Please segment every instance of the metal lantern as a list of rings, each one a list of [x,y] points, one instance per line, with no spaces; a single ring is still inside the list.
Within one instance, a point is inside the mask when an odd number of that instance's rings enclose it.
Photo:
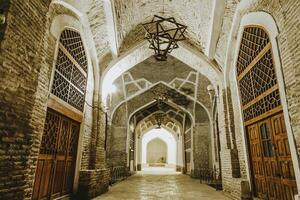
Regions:
[[[155,120],[157,124],[157,127],[155,128],[160,129],[164,119],[165,115],[165,113],[161,111],[158,112],[154,114]]]
[[[155,15],[154,16],[152,20],[153,21],[143,24],[143,28],[144,28],[146,32],[145,39],[147,39],[148,40],[150,44],[149,48],[154,50],[155,54],[155,58],[160,61],[165,61],[167,58],[167,54],[172,52],[172,50],[177,48],[179,47],[177,43],[178,41],[182,41],[186,39],[184,32],[186,31],[187,27],[187,26],[181,24],[176,22],[176,20],[172,17],[166,18]]]

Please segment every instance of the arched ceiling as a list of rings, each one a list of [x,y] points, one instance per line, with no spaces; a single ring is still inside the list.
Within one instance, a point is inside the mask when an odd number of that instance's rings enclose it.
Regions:
[[[165,114],[164,119],[162,124],[166,127],[173,128],[177,129],[183,127],[183,124],[188,123],[188,124],[208,122],[210,121],[210,111],[206,108],[199,104],[187,99],[183,94],[177,93],[175,99],[171,97],[164,101],[163,106],[158,106],[157,101],[154,100],[156,96],[154,91],[159,91],[174,90],[161,83],[149,90],[124,102],[115,109],[111,115],[111,121],[113,126],[120,127],[124,127],[128,125],[132,131],[132,127],[138,127],[141,134],[144,130],[148,130],[156,127],[155,114],[159,112]],[[176,98],[182,98],[189,103],[186,105],[181,105],[180,102],[176,102]]]
[[[143,40],[144,34],[141,28],[141,24],[150,21],[154,14],[167,17],[174,17],[178,22],[188,26],[187,32],[188,42],[202,51],[206,46],[209,32],[209,28],[211,21],[211,17],[213,9],[213,0],[199,0],[195,1],[185,0],[126,0],[128,1],[120,0],[113,0],[116,21],[117,39],[121,52],[124,51],[140,41]]]
[[[154,57],[151,57],[140,63],[131,69],[124,73],[113,82],[117,90],[111,94],[110,105],[111,110],[115,109],[121,102],[125,102],[132,98],[150,90],[153,94],[155,86],[161,83],[167,87],[161,86],[161,93],[167,96],[176,103],[183,104],[187,100],[194,102],[200,102],[208,108],[211,108],[211,99],[209,94],[207,88],[211,83],[207,78],[179,60],[169,55],[167,61],[162,62],[156,61]],[[155,97],[154,93],[153,100]]]
[[[135,132],[136,134],[140,135],[154,128],[158,128],[158,127],[155,115],[157,112],[150,115],[142,120],[136,125]],[[162,119],[161,128],[165,128],[172,132],[172,133],[177,134],[183,133],[182,124],[179,122],[170,117],[170,116],[167,115]]]
[[[168,99],[166,102],[174,107],[179,108],[186,111],[187,112],[192,116],[193,111],[194,107],[194,102],[187,97],[183,94],[182,94],[162,83],[158,83],[160,84],[155,85],[149,89],[138,95],[128,99],[127,101],[124,101],[117,106],[115,108],[110,115],[111,115],[112,121],[115,124],[119,124],[124,121],[126,115],[127,114],[123,112],[128,112],[128,117],[133,114],[138,110],[141,108],[154,102],[157,97],[157,92],[166,92],[166,95]]]
[[[163,102],[159,104],[158,101],[154,101],[154,102],[149,105],[148,105],[137,111],[133,114],[129,120],[129,125],[134,126],[137,134],[141,134],[153,128],[157,128],[158,127],[157,122],[157,115],[162,115],[161,126],[168,129],[174,133],[182,133],[183,131],[182,129],[184,126],[185,121],[190,121],[192,120],[186,112],[178,107],[172,106],[166,102]]]
[[[169,116],[168,117],[173,119],[173,118],[179,122],[183,122],[183,120],[185,113],[181,110],[177,108],[177,109],[164,102],[163,102],[159,105],[157,101],[156,100],[153,104],[149,105],[141,110],[140,110],[134,114],[134,116],[136,124],[137,124],[145,118],[149,117],[149,116],[154,114],[152,113],[155,113],[159,111],[165,114],[165,116]]]

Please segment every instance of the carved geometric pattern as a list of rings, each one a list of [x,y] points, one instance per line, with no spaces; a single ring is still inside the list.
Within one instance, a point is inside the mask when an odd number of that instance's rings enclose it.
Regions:
[[[68,155],[71,156],[75,154],[77,149],[78,136],[80,127],[79,123],[75,122],[72,120],[63,116],[63,115],[57,113],[49,109],[47,113],[44,130],[41,147],[40,148],[40,154],[55,155],[55,154],[60,155],[66,155],[68,150]]]
[[[82,74],[80,70],[79,70],[75,67],[74,66],[72,73],[71,81],[79,90],[80,88],[80,91],[84,93],[86,88],[86,81],[87,81],[85,76]]]
[[[84,105],[84,94],[83,94],[74,87],[71,84],[69,92],[69,96],[68,103],[79,110],[81,110],[82,112]]]
[[[69,89],[70,85],[68,81],[61,75],[56,71],[54,75],[53,83],[52,87],[52,91],[51,91],[53,94],[66,102],[67,102],[68,98]]]
[[[83,112],[84,103],[84,99],[87,82],[87,78],[85,73],[87,68],[86,62],[84,66],[80,62],[83,58],[78,59],[78,55],[84,56],[85,61],[86,60],[85,55],[80,36],[80,34],[70,30],[65,30],[61,35],[60,41],[66,49],[59,47],[58,52],[52,89],[53,94],[74,107]],[[83,51],[83,53],[77,53],[78,50]],[[77,49],[77,45],[82,45],[79,47]],[[79,66],[83,67],[81,70]],[[71,56],[73,59],[70,58],[70,54]]]
[[[87,71],[87,60],[80,34],[78,32],[67,29],[63,31],[60,38],[60,41],[62,44],[68,51],[77,62],[82,68],[86,73]]]
[[[238,82],[241,98],[242,104],[244,107],[243,112],[244,120],[248,121],[261,115],[281,105],[279,93],[279,89],[276,89],[277,83],[276,73],[273,62],[271,46],[266,46],[269,44],[269,40],[268,36],[262,28],[256,27],[247,27],[244,32],[241,43],[237,65],[237,74],[243,76],[240,77]]]
[[[273,64],[272,55],[271,50],[268,50],[266,53],[257,63],[252,69],[251,73],[253,82],[255,97],[259,96],[261,94],[269,89],[273,86],[277,84],[277,81],[275,71]]]
[[[62,119],[61,129],[57,146],[57,154],[60,155],[65,155],[66,153],[67,148],[68,144],[68,140],[69,126],[69,121],[68,121],[64,119]]]
[[[244,30],[240,47],[239,55],[237,61],[237,75],[240,75],[251,62],[259,53],[268,43],[269,42],[269,38],[266,32],[261,28],[251,26],[253,27],[246,27]]]
[[[253,85],[250,72],[249,74],[248,72],[240,81],[239,84],[241,97],[242,103],[242,105],[245,105],[255,98],[253,91]]]
[[[281,105],[279,90],[277,89],[257,102],[251,106],[249,107],[249,111],[248,109],[244,110],[244,117],[246,117],[247,115],[248,120],[252,119],[261,115],[267,112],[268,111],[273,109]],[[246,118],[245,120],[247,121]]]
[[[56,68],[63,76],[69,80],[70,80],[73,67],[74,64],[73,64],[63,52],[60,48],[58,51],[57,60]]]
[[[59,116],[51,112],[47,112],[45,124],[44,128],[44,132],[40,149],[40,154],[51,154],[51,155],[56,153],[56,146],[60,123],[59,124],[60,120]]]
[[[77,147],[77,143],[78,135],[80,127],[78,124],[74,123],[72,123],[71,128],[71,130],[69,140],[69,150],[68,155],[71,156],[75,156]]]

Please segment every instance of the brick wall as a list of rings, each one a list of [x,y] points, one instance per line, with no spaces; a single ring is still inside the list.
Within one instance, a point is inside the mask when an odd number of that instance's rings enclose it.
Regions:
[[[104,170],[99,169],[95,170],[86,170],[81,172],[80,175],[80,179],[79,188],[77,194],[76,193],[75,199],[81,200],[84,199],[90,199],[108,191],[109,183],[110,182],[106,181],[110,179],[110,171],[108,170]]]
[[[50,34],[49,30],[52,19],[59,14],[65,14],[74,17],[73,13],[61,6],[56,6],[54,10],[50,8],[48,3],[35,0],[23,2],[12,0],[7,15],[7,24],[3,40],[1,42],[1,49],[0,60],[1,64],[0,73],[0,170],[0,199],[30,199],[32,192],[37,158],[44,125],[50,80],[54,58],[54,53],[56,41]],[[91,190],[88,194],[95,195],[106,190],[109,180],[108,171],[105,167],[104,134],[105,120],[103,120],[103,114],[99,113],[99,123],[93,123],[93,110],[87,106],[85,115],[90,117],[86,117],[83,125],[83,129],[84,138],[83,142],[86,149],[90,148],[91,141],[89,136],[94,132],[94,126],[99,126],[95,134],[95,148],[94,171],[88,174]],[[83,151],[82,169],[89,169],[90,157],[90,151]],[[87,100],[91,105],[94,91],[93,83],[88,85]],[[86,172],[81,171],[81,177],[85,177]],[[88,178],[83,178],[80,183],[85,182]],[[94,77],[91,72],[90,77]],[[89,79],[93,82],[93,78]]]
[[[47,30],[49,23],[46,14],[48,10],[49,2],[35,0],[23,2],[11,0],[7,16],[7,25],[3,41],[1,43],[1,49],[0,60],[1,64],[0,71],[0,160],[0,199],[30,199],[33,185],[33,180],[41,135],[43,128],[45,116],[47,95],[50,74],[52,62],[47,59],[47,55],[53,55],[55,45],[54,41],[47,37]]]

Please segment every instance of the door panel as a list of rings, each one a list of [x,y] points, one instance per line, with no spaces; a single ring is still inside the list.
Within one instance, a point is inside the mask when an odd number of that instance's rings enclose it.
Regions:
[[[78,139],[80,124],[48,108],[44,131],[36,173],[33,195],[32,199],[52,199],[57,198],[72,192],[74,177]]]
[[[266,187],[266,181],[264,173],[264,167],[262,157],[262,153],[258,128],[256,123],[255,125],[248,126],[248,136],[250,143],[249,148],[250,146],[251,159],[253,178],[255,182],[255,192],[258,196],[259,197],[264,198],[265,191]]]
[[[282,195],[284,199],[294,199],[294,197],[297,193],[297,188],[296,184],[294,171],[293,164],[290,151],[289,146],[286,129],[284,119],[283,113],[281,113],[271,118],[273,131],[273,136],[275,145],[275,149],[277,157],[279,169],[281,177],[282,191]]]
[[[278,200],[292,200],[297,193],[297,189],[293,167],[293,165],[288,144],[287,135],[283,116],[283,112],[280,113],[258,122],[251,125],[247,126],[247,131],[249,144],[251,165],[253,177],[253,183],[256,196],[263,199]]]

